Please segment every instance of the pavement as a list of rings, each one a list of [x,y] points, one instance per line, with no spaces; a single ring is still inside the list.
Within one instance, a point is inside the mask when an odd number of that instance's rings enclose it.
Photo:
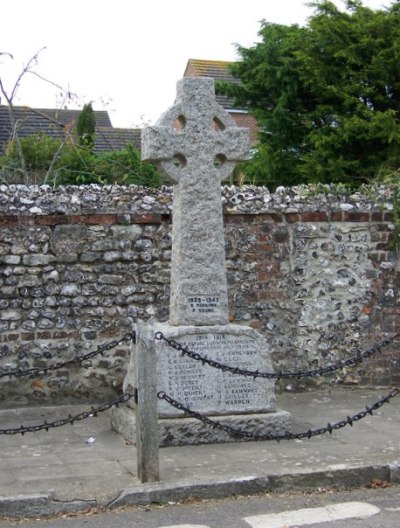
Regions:
[[[190,498],[220,498],[235,495],[248,495],[268,491],[275,492],[366,486],[384,486],[388,483],[400,483],[400,395],[378,409],[374,414],[332,433],[302,440],[245,442],[160,448],[160,483],[140,483],[136,475],[136,449],[111,429],[109,411],[71,425],[23,435],[0,435],[0,516],[23,517],[40,516],[83,511],[93,508],[109,508],[184,500]],[[365,409],[391,390],[385,387],[380,390],[334,387],[328,391],[277,394],[278,408],[291,412],[293,421],[292,431],[297,432],[325,426],[327,422],[334,423]],[[35,407],[0,410],[0,429],[43,423],[87,410],[87,405]]]

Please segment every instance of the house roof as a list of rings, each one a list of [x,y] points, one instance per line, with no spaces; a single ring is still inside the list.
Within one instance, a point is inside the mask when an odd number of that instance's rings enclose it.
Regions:
[[[188,69],[189,65],[190,65],[199,77],[210,77],[216,80],[235,81],[234,77],[230,74],[229,67],[234,63],[226,61],[208,60],[193,59],[189,59],[186,69]]]
[[[231,75],[229,67],[234,63],[226,61],[195,59],[189,59],[184,74],[185,77],[207,77],[212,78],[216,81],[223,81],[236,83],[241,82]],[[217,103],[227,110],[234,110],[233,100],[224,95],[217,94],[216,99]]]
[[[76,124],[81,110],[36,109],[24,106],[16,106],[12,108],[17,126],[19,137],[26,137],[41,132],[50,136],[56,139],[63,139]],[[140,149],[140,129],[127,129],[113,128],[107,111],[94,111],[96,126],[96,134],[94,150],[95,153],[117,150],[123,148],[128,142],[132,142],[136,147]],[[9,106],[0,106],[0,151],[3,151],[8,142],[13,137],[13,131],[11,128]]]
[[[140,152],[141,146],[141,129],[110,128],[100,127],[96,127],[96,139],[94,151],[97,153],[122,149],[126,146],[127,143],[132,143]]]

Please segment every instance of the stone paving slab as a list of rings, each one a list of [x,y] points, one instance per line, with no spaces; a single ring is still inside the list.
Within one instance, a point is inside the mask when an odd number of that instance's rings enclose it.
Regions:
[[[110,429],[110,417],[108,412],[75,424],[40,432],[11,436],[0,435],[1,448],[0,467],[0,515],[36,515],[85,509],[89,506],[113,506],[183,499],[192,496],[216,498],[233,494],[248,494],[266,490],[285,490],[321,487],[367,485],[375,478],[400,483],[400,396],[374,413],[353,425],[326,435],[306,440],[275,442],[248,442],[161,448],[160,453],[161,483],[141,484],[136,477],[136,449]],[[335,422],[364,409],[389,392],[389,389],[373,390],[333,388],[331,392],[320,392],[278,395],[278,405],[292,413],[294,432],[306,430]],[[39,423],[45,418],[63,417],[83,411],[85,406],[19,408],[15,410],[0,410],[0,429]],[[92,443],[86,442],[92,437],[96,440]]]

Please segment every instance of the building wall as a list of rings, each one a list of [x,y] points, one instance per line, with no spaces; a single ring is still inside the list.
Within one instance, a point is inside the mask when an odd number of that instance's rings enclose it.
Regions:
[[[250,132],[250,139],[252,146],[256,143],[259,130],[256,120],[253,116],[245,112],[235,112],[234,110],[229,112],[231,116],[234,120],[237,126],[240,127],[248,128]]]
[[[171,248],[171,188],[156,189],[88,186],[52,189],[44,187],[1,186],[0,192],[0,374],[12,370],[48,366],[96,350],[97,345],[119,339],[132,329],[137,318],[168,320],[169,283]],[[384,187],[375,201],[357,194],[352,196],[316,195],[302,187],[270,194],[267,189],[223,187],[223,198],[231,322],[253,326],[267,338],[276,370],[306,370],[351,357],[360,350],[400,330],[399,260],[387,245],[393,231],[390,200]],[[3,406],[31,402],[98,401],[120,392],[130,352],[130,346],[120,344],[104,355],[87,362],[85,368],[74,366],[50,372],[45,376],[0,378],[0,401]],[[400,382],[398,345],[392,344],[354,369],[338,371],[328,378],[305,379],[299,382],[280,382],[280,388],[286,390],[302,389],[317,384],[393,385]]]

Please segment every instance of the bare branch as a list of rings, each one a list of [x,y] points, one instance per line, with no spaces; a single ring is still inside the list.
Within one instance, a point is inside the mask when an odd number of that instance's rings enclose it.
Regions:
[[[25,72],[28,73],[42,80],[58,89],[64,94],[65,94],[65,98],[66,100],[70,100],[74,98],[78,98],[78,95],[65,88],[51,80],[41,75],[34,71],[29,70],[29,71]]]
[[[43,47],[31,57],[19,75],[15,83],[10,96],[11,101],[13,101],[19,86],[23,77],[26,73],[31,72],[31,68],[33,64],[37,64],[39,54],[47,47]]]

